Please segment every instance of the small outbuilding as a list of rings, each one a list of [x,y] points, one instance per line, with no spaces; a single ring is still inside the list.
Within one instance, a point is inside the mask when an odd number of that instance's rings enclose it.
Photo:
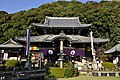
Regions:
[[[104,52],[107,54],[112,54],[113,59],[113,63],[116,64],[120,63],[120,40],[119,43],[110,49]]]
[[[16,59],[14,60],[18,59],[19,56],[23,56],[25,54],[21,54],[24,52],[22,52],[24,48],[24,46],[18,43],[11,39],[9,39],[9,40],[5,42],[2,44],[0,44],[0,51],[1,49],[0,57],[1,60]]]

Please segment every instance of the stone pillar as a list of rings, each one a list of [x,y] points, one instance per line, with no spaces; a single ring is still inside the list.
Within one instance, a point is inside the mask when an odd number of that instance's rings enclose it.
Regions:
[[[63,68],[63,56],[64,58],[63,51],[63,40],[60,40],[60,55],[59,59],[60,63],[60,68]]]
[[[93,70],[97,70],[97,65],[95,56],[96,54],[95,53],[93,41],[93,32],[91,30],[90,34],[91,38],[91,48],[93,57],[93,61],[92,66]]]
[[[63,40],[61,40],[60,43],[60,53],[63,53]]]
[[[60,68],[63,68],[63,60],[61,58],[60,63]]]

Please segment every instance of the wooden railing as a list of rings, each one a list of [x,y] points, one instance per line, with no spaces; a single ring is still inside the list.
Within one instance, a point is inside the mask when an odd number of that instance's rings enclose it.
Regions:
[[[26,80],[27,79],[28,80],[35,79],[40,80],[44,80],[44,78],[46,74],[46,70],[44,69],[37,69],[37,70],[23,71],[0,71],[0,80],[21,80],[19,79]]]

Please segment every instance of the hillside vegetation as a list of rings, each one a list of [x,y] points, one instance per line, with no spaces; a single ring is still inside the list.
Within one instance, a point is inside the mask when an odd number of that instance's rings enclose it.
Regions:
[[[120,2],[114,2],[116,1],[108,2],[103,1],[98,3],[96,2],[89,2],[85,4],[85,3],[78,2],[73,0],[74,1],[69,2],[65,1],[61,1],[50,3],[44,4],[40,6],[37,8],[33,8],[27,11],[22,11],[12,14],[8,14],[8,13],[4,11],[0,11],[0,43],[1,43],[9,39],[9,38],[13,38],[21,36],[25,36],[26,34],[26,30],[31,24],[32,23],[43,23],[45,18],[45,16],[62,17],[79,17],[81,23],[90,23],[93,25],[91,29],[90,30],[94,31],[94,37],[105,38],[109,38],[110,40],[109,44],[108,44],[107,48],[109,48],[116,44],[116,42],[120,40],[120,6]],[[32,26],[31,31],[32,31],[31,35],[36,35],[38,34]]]

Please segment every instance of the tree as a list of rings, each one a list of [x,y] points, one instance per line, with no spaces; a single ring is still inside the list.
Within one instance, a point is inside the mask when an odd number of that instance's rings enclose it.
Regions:
[[[51,3],[44,4],[40,6],[37,8],[33,8],[27,11],[22,11],[12,14],[8,14],[7,12],[3,11],[0,12],[0,43],[7,40],[8,39],[12,37],[15,38],[13,37],[25,36],[26,34],[26,30],[31,24],[32,23],[44,23],[45,16],[62,17],[79,17],[80,21],[80,23],[91,23],[92,25],[92,26],[89,30],[95,31],[94,32],[94,37],[105,38],[109,38],[110,41],[107,47],[107,48],[111,48],[114,44],[115,45],[118,40],[120,40],[120,6],[120,2],[114,1],[111,2],[105,1],[104,2],[102,1],[99,3],[96,2],[82,3],[76,0],[66,1],[65,0],[63,1],[59,0],[59,1]],[[38,34],[34,28],[33,26],[31,29],[31,33],[32,35],[36,35]]]

